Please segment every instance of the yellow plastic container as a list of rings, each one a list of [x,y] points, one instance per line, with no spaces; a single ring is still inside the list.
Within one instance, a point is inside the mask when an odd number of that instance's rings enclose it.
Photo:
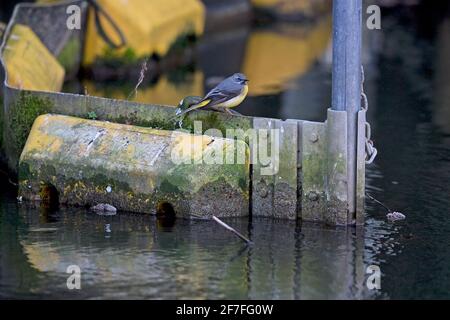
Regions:
[[[3,59],[7,75],[7,81],[10,86],[21,89],[54,92],[59,92],[62,88],[65,75],[65,70],[32,30],[28,26],[16,24],[13,28],[5,46],[3,54]]]
[[[98,0],[99,5],[106,11],[121,30],[126,40],[126,45],[122,50],[131,49],[137,57],[154,55],[164,56],[179,37],[188,34],[202,35],[204,29],[205,9],[200,0]],[[104,56],[109,46],[98,33],[92,7],[88,16],[88,27],[86,37],[86,46],[84,56],[84,64],[88,65],[94,62],[96,58]],[[100,15],[100,19],[106,33],[114,43],[120,43],[120,38],[105,18]]]

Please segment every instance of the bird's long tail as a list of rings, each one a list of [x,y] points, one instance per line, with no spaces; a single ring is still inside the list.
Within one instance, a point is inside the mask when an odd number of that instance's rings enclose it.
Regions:
[[[197,104],[193,105],[187,109],[180,112],[174,117],[171,119],[178,117],[179,117],[196,109],[207,106],[211,101],[212,100],[206,99],[208,100],[201,101]]]

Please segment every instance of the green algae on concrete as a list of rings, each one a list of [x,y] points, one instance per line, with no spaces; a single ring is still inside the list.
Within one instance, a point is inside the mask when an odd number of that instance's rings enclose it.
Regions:
[[[304,121],[302,129],[302,161],[301,165],[302,169],[302,220],[306,221],[323,222],[325,221],[327,210],[326,194],[327,174],[326,136],[326,125],[322,123]]]
[[[8,122],[5,126],[6,132],[5,147],[12,152],[13,157],[17,160],[27,139],[29,132],[35,119],[40,115],[48,113],[52,110],[52,104],[49,99],[38,97],[34,95],[28,94],[25,92],[21,92],[18,97],[18,98],[7,110],[7,116]]]
[[[257,149],[251,148],[254,153],[257,152],[258,158],[256,162],[254,161],[252,173],[253,184],[252,187],[252,196],[253,214],[256,216],[263,216],[267,217],[289,219],[293,220],[297,218],[297,139],[298,131],[296,123],[274,119],[255,118],[253,125],[257,133]],[[267,152],[263,152],[265,147]]]
[[[92,96],[55,92],[42,92],[23,90],[7,87],[8,98],[6,101],[5,110],[13,115],[14,119],[18,120],[19,127],[15,130],[16,124],[11,123],[10,119],[5,115],[5,124],[4,132],[5,141],[8,141],[5,152],[11,170],[16,171],[18,159],[32,123],[38,114],[52,113],[77,117],[111,122],[165,130],[175,130],[182,129],[194,133],[195,121],[201,121],[201,131],[195,134],[203,133],[209,129],[219,129],[222,137],[226,137],[227,129],[241,129],[245,131],[252,128],[252,117],[235,116],[212,111],[202,110],[190,114],[183,118],[175,118],[175,107],[145,104],[123,100],[110,99]],[[21,116],[21,108],[27,109],[28,105],[30,109],[25,117]]]
[[[346,225],[352,223],[352,219],[349,215],[348,204],[347,162],[347,113],[344,111],[336,111],[328,108],[326,133],[327,145],[326,149],[327,155],[327,183],[326,190],[328,202],[327,215],[327,223],[334,225]]]
[[[249,212],[249,184],[250,174],[248,148],[244,142],[207,136],[193,135],[180,132],[171,132],[140,127],[95,121],[57,115],[45,115],[37,118],[20,159],[19,172],[19,193],[24,199],[41,200],[40,191],[43,187],[52,186],[57,190],[59,202],[70,205],[91,206],[100,203],[108,203],[120,210],[155,214],[158,206],[164,203],[171,204],[178,216],[187,216],[191,213],[204,216],[215,215],[224,217],[231,216],[246,216]],[[247,148],[244,164],[224,164],[207,162],[208,155],[234,152],[240,142]]]

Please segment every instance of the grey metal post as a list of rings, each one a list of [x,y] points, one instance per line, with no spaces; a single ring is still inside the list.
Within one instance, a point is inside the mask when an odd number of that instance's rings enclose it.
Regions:
[[[361,48],[362,14],[362,0],[333,0],[333,59],[332,82],[332,109],[338,111],[347,111],[347,161],[348,203],[349,215],[350,220],[355,213],[356,203],[356,156],[357,134],[357,114],[361,106]]]

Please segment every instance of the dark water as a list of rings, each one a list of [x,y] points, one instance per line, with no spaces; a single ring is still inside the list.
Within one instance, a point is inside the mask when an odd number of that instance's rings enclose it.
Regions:
[[[388,223],[385,210],[368,201],[366,223],[363,229],[337,229],[283,221],[235,219],[227,222],[251,238],[255,244],[247,248],[235,237],[213,222],[177,220],[173,227],[167,227],[153,217],[120,213],[115,216],[99,216],[82,209],[61,209],[54,212],[17,203],[14,189],[2,175],[1,181],[0,206],[0,298],[151,298],[190,298],[339,299],[364,298],[390,299],[450,298],[450,15],[421,8],[417,10],[402,9],[385,13],[381,31],[365,31],[366,90],[370,100],[369,118],[379,155],[375,164],[367,168],[368,192],[392,208],[408,215],[404,222]],[[324,32],[329,26],[329,20],[312,27],[294,27],[278,26],[262,31],[237,30],[200,43],[199,61],[182,82],[171,83],[170,77],[163,77],[140,98],[149,102],[174,103],[186,93],[198,90],[201,95],[215,79],[240,69],[254,75],[254,90],[239,111],[245,114],[323,120],[330,101],[330,73],[326,51],[329,44]],[[366,267],[375,264],[381,268],[381,290],[369,291],[366,286]],[[81,269],[81,290],[69,291],[66,286],[68,265],[78,265]],[[261,72],[275,81],[260,82]],[[219,64],[214,63],[212,56],[228,60]],[[283,70],[283,63],[292,62],[291,70]],[[294,56],[284,56],[284,50],[295,52]],[[266,61],[274,65],[262,70]],[[114,89],[105,95],[115,96]],[[258,55],[262,47],[268,51]]]

